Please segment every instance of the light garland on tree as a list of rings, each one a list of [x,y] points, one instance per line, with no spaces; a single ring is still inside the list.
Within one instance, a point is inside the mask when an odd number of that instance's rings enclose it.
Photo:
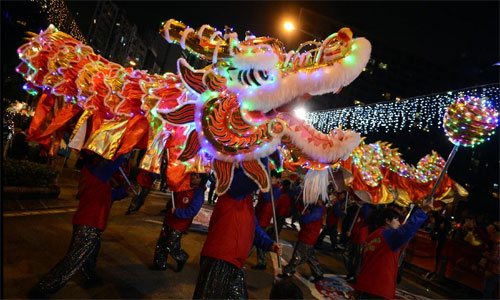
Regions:
[[[53,24],[58,29],[66,32],[76,39],[82,42],[87,43],[87,41],[84,35],[79,28],[76,22],[72,16],[66,4],[63,0],[29,0],[37,3],[41,6],[42,11],[46,13],[49,24]]]
[[[442,118],[447,108],[458,98],[469,96],[479,97],[488,100],[498,107],[500,91],[500,84],[490,84],[477,87],[468,88],[454,91],[411,98],[397,102],[392,101],[363,106],[350,107],[332,110],[313,112],[307,114],[307,122],[319,130],[325,133],[340,126],[344,128],[351,129],[366,135],[373,132],[399,132],[406,129],[411,132],[416,129],[429,131],[431,127],[442,125]]]

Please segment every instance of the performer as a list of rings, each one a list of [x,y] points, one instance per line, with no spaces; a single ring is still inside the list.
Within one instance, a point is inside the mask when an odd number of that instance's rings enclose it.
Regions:
[[[259,193],[258,202],[255,208],[255,213],[257,220],[258,226],[270,236],[270,237],[275,235],[271,234],[274,230],[270,224],[273,217],[273,209],[271,203],[270,193]],[[275,208],[277,208],[277,200],[281,195],[280,185],[279,185],[278,181],[281,177],[281,173],[279,173],[272,169],[271,174],[271,179],[273,190],[273,194],[275,201]],[[267,251],[261,248],[257,248],[257,264],[251,269],[265,270],[267,266]],[[253,247],[250,253],[250,255],[253,251]]]
[[[381,213],[375,212],[370,215],[367,221],[371,228],[376,228],[368,237],[364,245],[360,274],[354,287],[359,294],[359,299],[378,299],[382,298],[389,299],[394,299],[395,295],[398,260],[400,250],[415,234],[428,217],[427,213],[431,208],[427,205],[420,209],[418,207],[405,225],[400,226],[399,215],[394,209],[387,208]]]
[[[342,223],[342,219],[345,217],[345,213],[342,207],[345,203],[345,199],[346,191],[338,192],[336,198],[334,201],[333,205],[329,207],[326,220],[326,225],[321,232],[319,236],[315,245],[315,249],[321,249],[322,244],[325,237],[328,234],[330,237],[332,248],[333,251],[338,247],[340,236],[341,230],[338,225]]]
[[[351,282],[355,282],[360,270],[363,246],[368,236],[369,231],[368,226],[365,221],[370,212],[370,204],[364,203],[361,207],[357,218],[352,229],[351,233],[347,232],[347,236],[349,237],[349,241],[347,255],[347,268],[348,272],[347,276],[346,281]]]
[[[188,259],[188,255],[185,251],[181,249],[180,245],[182,233],[186,231],[193,219],[201,209],[204,199],[205,186],[208,179],[208,175],[201,173],[191,173],[190,180],[190,189],[185,191],[174,193],[175,209],[170,201],[164,219],[162,229],[157,243],[153,262],[155,267],[162,270],[166,269],[166,264],[169,253],[177,262],[177,267],[176,272],[180,272]]]
[[[139,194],[134,196],[127,210],[126,215],[128,215],[139,210],[144,203],[147,196],[151,190],[155,180],[161,177],[160,175],[146,171],[146,170],[141,169],[137,177],[137,181],[141,187]]]
[[[278,235],[282,229],[286,222],[286,218],[290,217],[291,213],[290,214],[291,206],[294,205],[293,193],[290,187],[292,182],[289,180],[284,180],[282,184],[281,193],[277,199],[276,204],[277,209],[276,210],[277,217]],[[274,229],[272,233],[271,237],[274,237]]]
[[[268,236],[257,224],[252,201],[252,192],[259,188],[252,179],[246,176],[241,167],[234,170],[233,180],[228,191],[219,197],[211,217],[208,235],[201,252],[201,266],[193,299],[239,299],[248,297],[242,269],[247,258],[252,244],[264,249],[282,255],[282,245],[274,242]],[[267,158],[261,160],[263,164],[267,166]]]
[[[83,166],[81,170],[78,191],[79,199],[79,205],[77,210],[73,217],[73,234],[69,249],[66,254],[51,271],[44,275],[34,288],[29,293],[29,298],[43,298],[50,294],[56,293],[60,289],[69,281],[78,270],[80,270],[89,283],[98,279],[95,272],[96,264],[101,242],[100,237],[107,225],[112,201],[112,196],[110,180],[113,174],[119,167],[125,159],[124,154],[113,161],[106,160],[95,154],[89,151],[85,150],[80,153],[83,157],[82,162]]]
[[[321,229],[324,213],[325,215],[325,205],[320,197],[315,205],[309,205],[305,214],[299,218],[300,225],[299,240],[295,246],[292,257],[289,263],[283,268],[283,272],[280,277],[288,277],[294,274],[298,266],[306,262],[308,263],[314,278],[312,282],[315,283],[323,279],[323,272],[317,258],[314,247]]]

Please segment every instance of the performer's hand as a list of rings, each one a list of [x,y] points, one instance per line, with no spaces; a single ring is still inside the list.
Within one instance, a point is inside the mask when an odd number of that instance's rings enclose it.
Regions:
[[[177,208],[172,207],[171,210],[172,214],[174,214],[174,213],[176,209]]]
[[[281,256],[283,251],[283,245],[280,243],[278,243],[274,242],[271,247],[270,251],[276,253]]]
[[[432,210],[432,201],[428,201],[430,202],[424,202],[421,208],[425,213],[427,213]]]
[[[351,236],[351,232],[347,232],[346,235],[348,237],[350,237]]]

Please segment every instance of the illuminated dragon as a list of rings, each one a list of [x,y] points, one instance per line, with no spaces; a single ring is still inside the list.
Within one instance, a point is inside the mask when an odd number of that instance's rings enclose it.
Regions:
[[[223,194],[230,186],[234,169],[241,167],[258,185],[262,191],[269,191],[270,178],[260,159],[269,156],[280,144],[296,148],[318,162],[331,164],[348,157],[361,140],[358,133],[336,129],[328,134],[323,134],[304,122],[296,119],[289,111],[298,103],[305,101],[311,96],[340,91],[358,76],[368,61],[371,50],[371,44],[364,38],[353,38],[350,29],[344,27],[321,42],[302,43],[296,51],[286,52],[278,39],[248,35],[240,42],[236,33],[228,30],[223,34],[206,24],[195,30],[176,20],[170,20],[161,25],[160,33],[169,43],[178,43],[181,47],[211,64],[200,70],[195,70],[182,58],[178,60],[178,74],[150,75],[144,71],[120,66],[97,55],[88,47],[52,26],[38,34],[32,34],[27,43],[17,49],[22,63],[16,68],[28,82],[25,88],[29,91],[42,92],[29,133],[31,138],[48,147],[51,138],[68,129],[72,131],[70,146],[76,149],[88,149],[107,159],[111,159],[137,148],[147,149],[140,168],[159,174],[162,152],[167,149],[172,160],[187,162],[191,166],[201,158],[208,158],[217,178],[216,194]],[[316,202],[317,196],[306,197],[305,202]]]
[[[304,168],[319,171],[330,170],[334,179],[340,180],[351,188],[358,198],[366,202],[374,204],[386,204],[394,202],[405,207],[411,203],[419,203],[429,195],[446,161],[435,151],[421,158],[416,166],[407,163],[401,158],[401,154],[389,143],[379,141],[368,145],[363,141],[350,155],[347,160],[331,164],[320,163],[305,155],[297,148],[284,146],[280,147],[284,162],[284,168],[290,171],[294,171],[298,168]],[[435,200],[434,207],[439,208],[444,203],[452,202],[457,195],[466,197],[469,193],[446,174],[445,175],[434,195]]]

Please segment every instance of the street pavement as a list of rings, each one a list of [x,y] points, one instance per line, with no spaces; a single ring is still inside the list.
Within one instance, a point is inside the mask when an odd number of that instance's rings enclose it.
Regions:
[[[103,281],[101,285],[85,286],[82,274],[77,274],[68,284],[51,297],[57,299],[86,299],[90,298],[109,299],[184,299],[192,297],[199,269],[199,254],[207,234],[197,226],[195,230],[190,230],[182,237],[182,248],[190,255],[183,271],[174,273],[175,263],[169,257],[169,267],[166,271],[153,270],[152,265],[153,254],[163,218],[161,211],[170,197],[169,193],[152,191],[140,211],[130,215],[125,215],[131,197],[114,203],[112,209],[108,227],[102,236],[102,245],[98,260],[97,271]],[[73,174],[72,169],[66,168],[58,181],[62,189],[59,199],[55,200],[32,201],[24,204],[24,209],[20,209],[16,202],[8,199],[3,199],[3,282],[2,287],[4,299],[25,298],[28,292],[42,275],[47,272],[63,257],[70,243],[72,230],[71,219],[79,201],[75,199],[78,174]],[[250,298],[255,299],[268,299],[276,271],[273,266],[277,263],[275,254],[269,254],[267,269],[263,271],[250,269],[256,262],[256,252],[249,257],[245,266],[245,275]],[[403,281],[398,287],[416,295],[434,299],[453,298],[446,291],[423,285],[418,279],[405,275]],[[319,260],[327,273],[344,275],[346,272],[339,253],[333,253],[329,248],[329,244],[325,243],[322,250],[318,252]],[[286,227],[280,236],[284,244],[283,261],[288,261],[293,251],[293,244],[297,239],[297,231]],[[307,279],[310,275],[309,267],[305,264],[298,268],[297,276],[293,279],[303,292],[306,299],[315,299],[307,286]],[[204,205],[205,211],[213,208],[209,205]]]

